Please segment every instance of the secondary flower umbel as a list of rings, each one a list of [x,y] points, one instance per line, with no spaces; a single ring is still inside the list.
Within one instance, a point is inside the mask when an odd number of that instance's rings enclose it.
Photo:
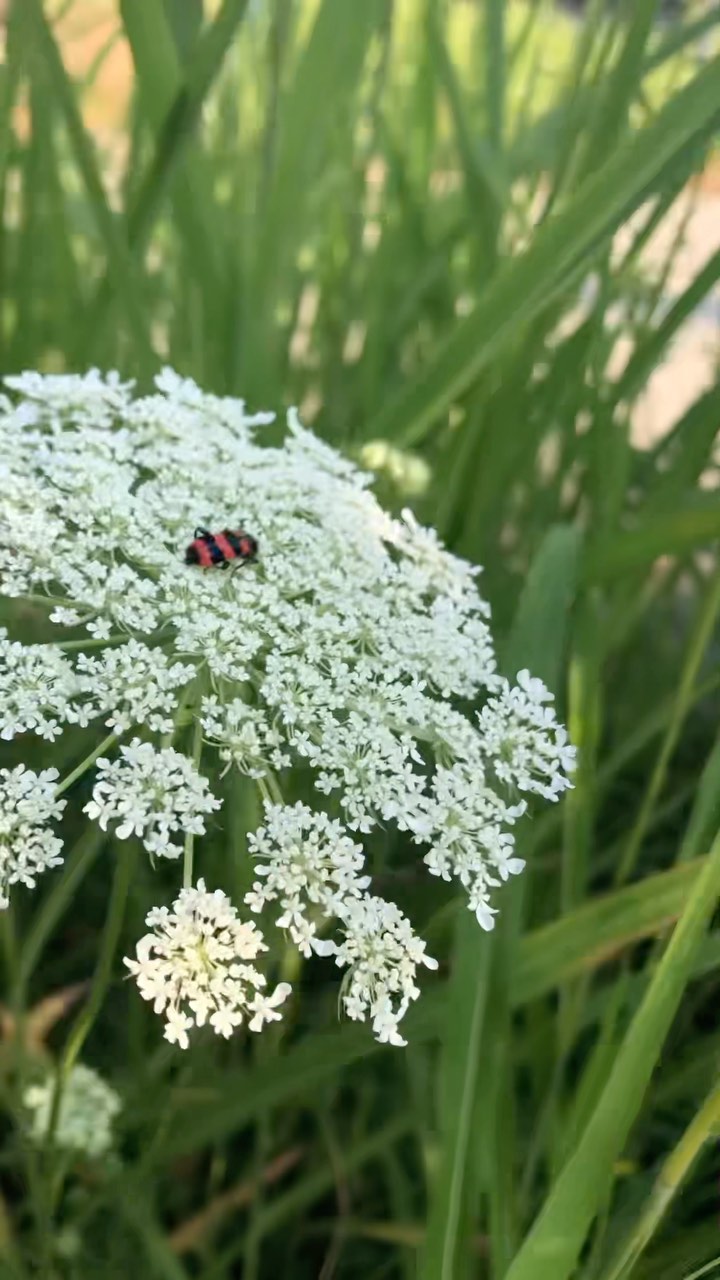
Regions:
[[[196,888],[183,888],[171,911],[164,907],[152,909],[145,920],[151,932],[139,940],[136,959],[124,961],[137,980],[141,996],[153,1004],[155,1012],[166,1014],[165,1038],[187,1048],[189,1028],[208,1023],[217,1034],[227,1037],[246,1019],[250,1030],[260,1031],[265,1022],[280,1019],[277,1010],[290,993],[290,985],[281,983],[271,993],[264,995],[265,977],[249,963],[266,949],[261,932],[252,923],[242,922],[223,891],[207,892],[203,880],[199,880]]]
[[[461,884],[481,927],[492,928],[498,887],[524,865],[515,852],[513,827],[531,794],[555,801],[568,784],[574,756],[543,684],[522,671],[515,687],[497,673],[487,605],[477,589],[478,569],[453,556],[408,513],[394,520],[377,505],[366,474],[303,428],[291,409],[283,443],[265,446],[257,433],[274,415],[248,413],[241,401],[214,397],[167,370],[157,378],[155,394],[139,398],[116,376],[46,377],[31,373],[5,380],[13,396],[0,397],[0,439],[4,498],[0,520],[0,591],[46,611],[46,644],[21,645],[13,635],[0,635],[0,738],[31,734],[54,740],[69,726],[88,730],[87,761],[71,771],[67,784],[94,766],[97,780],[84,812],[118,837],[139,839],[153,856],[185,857],[185,895],[201,894],[190,868],[196,836],[219,842],[215,862],[233,857],[218,809],[219,776],[234,768],[256,784],[265,802],[265,820],[252,841],[257,875],[246,905],[274,921],[306,953],[329,954],[347,970],[342,995],[349,1016],[367,1018],[380,1038],[399,1042],[398,1021],[417,994],[416,969],[433,965],[401,910],[373,894],[363,847],[378,827],[405,833],[400,856],[412,864],[415,845],[431,874]],[[247,993],[205,1005],[206,954],[195,899],[182,896],[170,914],[171,938],[156,915],[134,968],[144,994],[162,995],[171,1033],[184,1044],[189,1023],[215,1020],[224,1034],[240,1011],[256,1026],[260,1008]],[[37,781],[25,798],[6,770],[5,842],[0,841],[1,888],[58,861],[60,842],[52,827],[60,812]],[[248,529],[259,542],[258,561],[233,574],[184,564],[185,547],[196,527]],[[290,787],[305,804],[283,804]]]
[[[59,1147],[95,1158],[105,1155],[113,1145],[112,1123],[121,1109],[121,1099],[114,1089],[106,1083],[98,1073],[83,1064],[77,1064],[72,1068],[63,1084],[52,1141]],[[35,1143],[42,1144],[50,1139],[49,1130],[52,1118],[57,1080],[52,1074],[42,1082],[30,1086],[24,1091],[23,1102],[30,1115],[30,1133]]]

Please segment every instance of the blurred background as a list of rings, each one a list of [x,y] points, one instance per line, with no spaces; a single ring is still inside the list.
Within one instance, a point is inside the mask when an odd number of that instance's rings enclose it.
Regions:
[[[110,1021],[100,1029],[94,1056],[127,1083],[126,1175],[115,1185],[113,1211],[91,1178],[81,1193],[86,1232],[58,1250],[56,1276],[307,1277],[526,1278],[510,1264],[597,1101],[611,1063],[720,820],[717,611],[720,258],[720,4],[696,0],[178,0],[4,0],[0,86],[0,371],[117,368],[144,388],[166,362],[213,392],[243,396],[254,409],[297,404],[313,429],[373,470],[379,498],[394,511],[408,505],[457,553],[482,565],[507,670],[528,664],[554,688],[581,755],[576,788],[561,809],[527,827],[523,897],[495,948],[482,1038],[467,1029],[484,962],[459,935],[454,904],[419,895],[402,848],[381,853],[396,897],[413,903],[443,970],[413,1016],[408,1053],[383,1051],[337,1019],[322,991],[276,1062],[201,1051],[179,1069],[165,1054],[151,1060]],[[713,932],[582,1255],[582,1280],[682,1280],[720,1252],[717,1152],[704,1147],[684,1195],[655,1222],[628,1270],[613,1261],[667,1153],[676,1149],[717,1075],[720,932]],[[32,993],[39,1009],[57,986],[82,979],[93,962],[91,927],[39,964]],[[60,1005],[43,1026],[43,1053],[62,1034]],[[93,890],[83,886],[77,917],[93,919]]]

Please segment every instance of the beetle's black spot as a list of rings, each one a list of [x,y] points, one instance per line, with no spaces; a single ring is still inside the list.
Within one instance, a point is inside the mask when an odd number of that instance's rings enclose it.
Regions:
[[[223,533],[228,542],[237,556],[242,555],[242,546],[241,541],[237,534],[230,530],[223,530]]]
[[[210,535],[204,539],[210,553],[212,564],[218,564],[225,562],[225,556],[213,537]]]

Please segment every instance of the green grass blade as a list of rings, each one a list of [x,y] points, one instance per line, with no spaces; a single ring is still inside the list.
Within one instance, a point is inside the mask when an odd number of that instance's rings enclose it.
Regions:
[[[519,670],[531,661],[533,673],[541,678],[551,690],[558,691],[561,686],[562,663],[567,636],[568,617],[577,588],[582,540],[580,531],[565,525],[549,529],[527,576],[517,608],[512,628],[505,645],[502,666],[508,678],[513,679]]]
[[[502,155],[505,131],[506,85],[507,57],[505,27],[506,23],[505,0],[489,0],[485,14],[485,37],[484,41],[486,74],[486,110],[489,138],[492,146],[497,155]]]
[[[620,53],[599,97],[598,104],[583,144],[585,156],[584,172],[591,171],[609,155],[627,126],[629,109],[641,82],[642,70],[647,44],[657,12],[659,0],[638,0],[627,20],[627,28]]]
[[[720,737],[706,762],[698,784],[694,803],[677,858],[678,863],[696,858],[708,845],[713,832],[720,823]]]
[[[160,128],[155,154],[147,173],[141,182],[134,205],[128,216],[128,236],[132,244],[142,245],[148,234],[169,178],[178,164],[198,122],[208,94],[218,74],[238,27],[246,12],[250,0],[225,0],[212,24],[202,36],[187,69],[187,78],[170,104]]]
[[[714,575],[698,610],[688,641],[672,716],[661,744],[656,761],[636,818],[616,870],[616,882],[622,882],[632,874],[647,828],[660,797],[672,756],[679,740],[682,728],[692,702],[692,695],[709,645],[715,633],[720,604],[720,575]]]
[[[437,1171],[431,1188],[428,1224],[420,1273],[427,1280],[454,1280],[465,1261],[467,1220],[466,1209],[470,1186],[475,1184],[480,1153],[470,1149],[474,1134],[485,1132],[489,1144],[488,1161],[499,1176],[490,1175],[490,1189],[508,1186],[508,1166],[502,1157],[501,1142],[511,1138],[496,1131],[497,1111],[491,1102],[507,1084],[505,1076],[510,997],[509,972],[517,946],[522,900],[518,892],[505,895],[504,912],[496,937],[483,936],[472,916],[461,905],[447,1005],[441,1069],[441,1145]],[[558,682],[565,642],[568,608],[574,594],[579,563],[579,535],[572,529],[550,529],[531,568],[506,647],[503,667],[511,676],[528,664],[552,682]],[[513,1229],[498,1203],[493,1201],[496,1221],[502,1218],[502,1239],[509,1239]]]
[[[688,489],[692,490],[711,458],[717,431],[717,389],[712,387],[692,403],[663,441],[653,450],[649,460],[652,469],[646,478],[648,493],[644,508],[645,513],[666,511],[680,500]]]
[[[460,1267],[467,1192],[467,1168],[471,1140],[474,1132],[473,1117],[480,1066],[491,957],[490,939],[482,934],[473,916],[463,909],[457,931],[455,952],[446,1006],[440,1086],[441,1092],[441,1126],[442,1142],[437,1171],[431,1190],[427,1229],[419,1274],[422,1280],[454,1280]]]
[[[677,507],[660,517],[649,518],[632,530],[613,536],[589,553],[585,563],[584,578],[587,583],[601,583],[615,580],[620,575],[643,569],[660,555],[676,555],[681,556],[713,542],[720,534],[720,507],[713,499],[706,503],[698,501],[684,509]]]
[[[476,265],[483,275],[490,274],[495,265],[498,233],[502,211],[508,202],[509,194],[497,155],[482,136],[478,137],[467,115],[464,96],[438,23],[432,19],[428,31],[429,47],[439,80],[444,90],[451,114],[464,176],[464,184],[471,224],[475,229],[473,240]]]
[[[123,20],[133,54],[143,105],[157,139],[151,162],[134,187],[134,194],[125,218],[127,240],[137,254],[145,244],[161,209],[163,196],[174,175],[177,179],[175,206],[178,225],[197,270],[202,287],[215,299],[228,264],[222,264],[221,244],[207,195],[210,178],[196,148],[192,167],[181,165],[209,92],[247,7],[248,0],[225,0],[210,27],[203,34],[182,72],[173,35],[160,0],[150,0],[142,6],[127,3],[122,6]],[[108,274],[98,286],[89,309],[88,325],[81,337],[81,345],[88,345],[102,323],[112,299],[113,282]]]
[[[574,1152],[551,1189],[543,1208],[507,1274],[507,1280],[567,1280],[574,1269],[586,1236],[611,1184],[613,1164],[621,1153],[692,972],[693,962],[720,895],[720,835],[715,841],[645,997],[625,1037],[600,1100]]]
[[[92,143],[84,127],[72,85],[65,71],[55,39],[39,0],[27,0],[24,15],[38,50],[45,61],[53,93],[64,119],[76,161],[106,254],[108,279],[125,312],[139,372],[148,372],[155,364],[150,338],[148,319],[142,297],[137,265],[123,237],[120,224],[109,208],[95,157]],[[81,353],[81,357],[87,364],[87,353]]]
[[[695,859],[671,870],[648,876],[636,884],[593,898],[566,915],[533,931],[524,937],[513,971],[511,986],[513,1003],[519,1007],[546,994],[568,981],[588,974],[619,956],[637,941],[659,935],[678,919],[705,866],[705,859]]]
[[[668,163],[682,156],[690,144],[720,116],[716,92],[720,57],[709,63],[659,114],[655,120],[616,151],[596,175],[586,181],[562,211],[547,221],[524,256],[508,264],[484,293],[472,315],[460,323],[422,376],[385,407],[368,429],[373,438],[397,438],[407,447],[424,440],[434,424],[456,397],[462,394],[508,339],[516,336],[518,326],[528,326],[582,261],[588,258],[643,198]]]
[[[698,1158],[705,1143],[715,1136],[720,1120],[720,1084],[715,1082],[678,1143],[664,1161],[640,1215],[631,1228],[615,1260],[601,1280],[626,1280],[634,1272],[636,1264],[652,1238]]]
[[[713,254],[680,296],[676,300],[660,324],[652,332],[647,341],[642,343],[634,353],[617,385],[615,397],[618,402],[631,399],[641,391],[655,368],[659,365],[666,350],[678,331],[707,295],[720,278],[720,249]]]
[[[275,312],[294,290],[296,255],[315,205],[313,195],[327,165],[340,153],[353,153],[353,110],[371,36],[382,22],[382,6],[375,0],[349,7],[338,5],[332,0],[322,0],[310,33],[296,63],[294,75],[285,92],[279,109],[278,140],[273,173],[268,178],[267,197],[257,229],[248,294],[243,353],[239,370],[243,376],[244,394],[261,399],[276,379],[282,358]]]

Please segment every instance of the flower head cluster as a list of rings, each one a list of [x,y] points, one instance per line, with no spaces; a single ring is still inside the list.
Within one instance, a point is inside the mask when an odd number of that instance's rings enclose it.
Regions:
[[[53,646],[43,645],[25,645],[10,640],[5,629],[0,627],[0,738],[10,740],[19,735],[31,732],[51,742],[61,734],[65,723],[76,722],[79,717],[78,704],[80,685],[76,673],[61,651]]]
[[[248,413],[242,401],[212,396],[166,369],[150,395],[139,397],[115,375],[44,378],[32,373],[6,380],[13,397],[0,397],[0,455],[5,499],[0,514],[0,593],[47,601],[47,644],[24,647],[5,637],[0,644],[0,690],[7,693],[0,723],[3,738],[30,731],[54,738],[65,728],[98,720],[124,736],[139,735],[101,760],[87,815],[121,836],[138,835],[152,853],[173,857],[204,828],[218,802],[211,791],[209,760],[255,779],[264,797],[278,797],[292,768],[317,801],[299,809],[272,806],[254,843],[258,866],[250,906],[277,909],[280,923],[304,950],[327,949],[328,930],[337,922],[334,956],[349,969],[348,1011],[367,1017],[387,1039],[415,990],[412,974],[425,960],[407,922],[372,895],[357,837],[393,827],[405,833],[431,873],[462,885],[481,926],[492,927],[497,888],[524,865],[514,850],[514,824],[524,808],[524,794],[556,800],[567,785],[574,756],[543,684],[521,671],[516,686],[498,675],[487,606],[478,589],[478,569],[450,554],[408,511],[398,520],[383,512],[369,488],[369,477],[305,429],[291,409],[283,441],[265,445],[261,429],[274,415]],[[197,525],[215,530],[244,528],[259,541],[258,561],[234,574],[184,564],[184,551]],[[180,752],[183,728],[195,717],[194,760],[202,750],[202,772]],[[373,926],[383,946],[372,987],[366,941]]]
[[[61,816],[65,802],[56,798],[57,769],[48,769],[36,774],[20,765],[11,770],[0,768],[0,907],[8,907],[10,886],[19,882],[33,889],[38,874],[61,863],[62,842],[49,825]]]
[[[289,985],[281,982],[272,992],[265,994],[266,978],[250,962],[266,949],[261,932],[252,923],[242,922],[223,891],[208,892],[202,879],[195,888],[183,888],[171,911],[165,907],[151,909],[145,921],[151,931],[139,940],[135,959],[124,960],[136,980],[142,997],[153,1002],[155,1012],[165,1014],[165,1038],[187,1049],[190,1028],[208,1023],[217,1034],[227,1037],[245,1020],[251,1031],[260,1031],[266,1022],[281,1018],[278,1009],[290,993]]]
[[[370,883],[370,878],[364,874],[363,848],[351,840],[339,822],[298,802],[295,806],[266,805],[264,825],[249,836],[249,849],[256,859],[257,880],[244,900],[254,912],[262,912],[268,904],[278,903],[280,910],[276,917],[277,926],[287,930],[292,940],[306,956],[320,949],[317,926],[339,916],[347,902],[364,894]]]
[[[408,920],[394,903],[372,896],[346,900],[339,920],[344,936],[341,942],[328,944],[325,954],[334,954],[336,964],[350,970],[343,1001],[346,1012],[353,1019],[370,1019],[374,1034],[380,1042],[401,1045],[406,1043],[398,1031],[398,1025],[410,1004],[421,993],[415,981],[418,965],[436,970],[437,962],[425,953],[425,945],[414,933]]]
[[[420,994],[415,981],[417,966],[438,967],[396,905],[367,893],[371,878],[364,874],[363,849],[348,838],[341,825],[299,803],[294,806],[266,805],[264,825],[250,838],[250,847],[257,859],[258,878],[245,901],[257,913],[276,901],[281,907],[275,923],[286,930],[303,953],[333,956],[337,965],[349,969],[342,1002],[350,1018],[369,1019],[379,1041],[403,1045],[397,1026],[412,1001]],[[337,922],[341,940],[319,936],[318,925],[325,925]]]
[[[195,667],[187,663],[172,662],[160,648],[152,648],[131,637],[126,643],[117,647],[108,647],[100,654],[77,654],[76,669],[85,706],[92,715],[102,715],[106,724],[120,733],[142,723],[156,733],[166,734],[171,730],[178,699],[178,690],[187,684],[195,674]]]
[[[114,760],[102,758],[97,761],[98,775],[91,799],[84,811],[106,831],[109,822],[118,824],[114,833],[120,840],[136,835],[152,855],[175,858],[182,854],[182,846],[173,842],[173,835],[202,835],[205,830],[204,817],[220,807],[220,802],[211,793],[206,779],[197,773],[188,757],[170,748],[161,749],[135,738],[129,745],[120,747],[120,757]]]
[[[224,704],[216,695],[203,698],[200,720],[207,740],[217,744],[220,758],[225,764],[224,772],[234,765],[247,776],[256,779],[264,777],[272,770],[280,770],[291,762],[290,754],[284,746],[284,737],[268,718],[266,713],[251,706],[241,698],[235,698]]]
[[[72,1068],[63,1084],[53,1140],[58,1147],[94,1158],[102,1156],[110,1150],[113,1144],[112,1123],[121,1109],[121,1099],[114,1089],[106,1083],[98,1073],[83,1064],[78,1064]],[[49,1076],[45,1081],[27,1087],[23,1096],[24,1104],[30,1114],[30,1135],[36,1143],[46,1142],[53,1110],[56,1084],[55,1076]]]
[[[566,729],[557,723],[551,695],[541,680],[532,677],[526,669],[518,673],[518,686],[514,688],[504,684],[498,696],[489,699],[478,718],[485,756],[499,781],[520,791],[535,793],[553,802],[570,785],[568,774],[574,769],[575,750],[569,743]]]

